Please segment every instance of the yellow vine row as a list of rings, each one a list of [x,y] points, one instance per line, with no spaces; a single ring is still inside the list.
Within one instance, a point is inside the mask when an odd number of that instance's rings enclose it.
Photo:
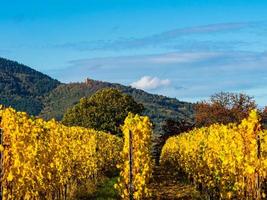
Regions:
[[[199,128],[183,134],[169,138],[163,148],[161,156],[161,164],[170,167],[187,174],[191,180],[216,199],[266,199],[266,189],[267,167],[267,131],[261,130],[257,112],[253,109],[248,118],[243,120],[241,124],[232,124],[226,125],[214,124],[209,127]]]
[[[129,178],[130,169],[129,164],[129,140],[130,130],[132,133],[132,143],[133,151],[132,155],[133,161],[132,160],[133,190],[133,199],[140,200],[146,197],[152,196],[148,188],[148,183],[152,175],[152,170],[153,162],[151,156],[151,145],[152,129],[152,125],[148,117],[142,117],[138,115],[134,115],[130,113],[126,119],[123,128],[122,128],[124,136],[124,146],[121,155],[123,162],[117,166],[121,170],[119,180],[115,187],[119,192],[123,200],[124,199],[129,199],[130,195],[129,186],[130,181]]]
[[[116,167],[120,160],[120,154],[122,147],[122,140],[110,134],[80,127],[67,127],[54,120],[48,121],[31,117],[23,112],[17,112],[11,108],[3,109],[0,108],[0,119],[1,117],[0,127],[3,131],[3,143],[0,147],[1,152],[3,156],[2,177],[1,183],[3,188],[3,200],[16,199],[34,200],[45,199],[61,199],[67,195],[71,197],[77,188],[89,181],[96,183],[99,174]]]

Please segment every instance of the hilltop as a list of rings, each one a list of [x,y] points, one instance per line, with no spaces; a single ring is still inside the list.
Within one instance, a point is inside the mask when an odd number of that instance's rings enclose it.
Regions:
[[[13,107],[19,111],[25,111],[32,115],[40,116],[47,120],[53,118],[61,120],[66,110],[78,102],[80,98],[94,94],[97,91],[104,88],[111,87],[116,88],[127,94],[131,95],[138,103],[142,103],[145,108],[144,115],[148,115],[157,126],[156,129],[160,128],[163,121],[167,119],[184,119],[193,120],[193,104],[186,102],[180,101],[175,98],[171,98],[160,95],[151,94],[141,90],[119,84],[87,79],[83,82],[65,84],[58,81],[23,64],[2,58],[0,58],[0,104]]]
[[[41,111],[43,107],[42,97],[45,96],[60,84],[60,82],[50,77],[27,66],[11,60],[0,58],[0,104],[7,106],[11,106],[20,111],[25,111],[32,115],[38,115]]]

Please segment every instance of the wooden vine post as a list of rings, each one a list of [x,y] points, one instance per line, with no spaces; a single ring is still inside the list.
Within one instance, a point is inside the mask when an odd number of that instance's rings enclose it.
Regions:
[[[257,200],[260,200],[261,198],[261,186],[262,188],[261,181],[260,173],[261,172],[257,171],[256,178],[256,196]],[[256,137],[258,138],[256,138],[257,142],[257,157],[260,161],[261,157],[261,142],[260,133],[259,135],[260,130],[259,125],[256,129],[256,133],[257,133]]]
[[[132,138],[133,140],[132,132],[130,129],[129,134],[129,199],[132,200],[133,200],[133,194],[134,190],[133,183],[133,145]]]

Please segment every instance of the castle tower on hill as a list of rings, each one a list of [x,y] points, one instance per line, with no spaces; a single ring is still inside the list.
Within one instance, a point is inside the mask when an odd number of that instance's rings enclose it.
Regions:
[[[92,83],[93,80],[89,78],[86,78],[84,82],[85,82],[85,84],[89,86],[93,84]]]

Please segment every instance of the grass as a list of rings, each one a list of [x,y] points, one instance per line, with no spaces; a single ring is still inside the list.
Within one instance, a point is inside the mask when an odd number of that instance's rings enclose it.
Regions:
[[[99,185],[95,193],[92,195],[86,198],[83,199],[86,200],[84,199],[90,200],[115,200],[119,199],[119,196],[116,190],[115,191],[114,185],[116,182],[117,181],[117,177],[112,177],[114,178],[106,178],[101,185]]]
[[[151,183],[150,182],[149,187],[152,192],[152,197],[146,200],[199,200],[203,199],[202,195],[196,190],[194,186],[190,184],[181,176],[177,176],[177,174],[174,174],[166,169],[162,168],[157,168]],[[99,184],[92,193],[88,194],[84,194],[83,198],[79,198],[79,200],[116,200],[120,199],[118,192],[115,190],[114,185],[117,181],[117,177],[113,177],[111,178],[105,177]]]

